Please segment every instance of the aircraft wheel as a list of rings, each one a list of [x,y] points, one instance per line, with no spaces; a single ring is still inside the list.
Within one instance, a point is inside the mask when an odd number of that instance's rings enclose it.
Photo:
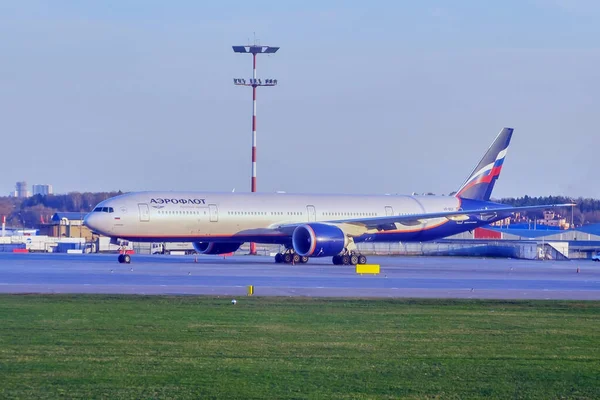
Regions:
[[[283,255],[283,262],[287,264],[290,264],[292,261],[292,255],[288,253],[287,253]]]
[[[123,262],[127,264],[129,264],[131,261],[131,256],[127,254],[123,255]]]
[[[343,255],[341,258],[342,264],[345,265],[349,265],[351,260],[350,261],[350,256],[346,255]]]
[[[341,257],[338,255],[336,255],[332,257],[332,263],[335,265],[341,265]]]
[[[120,263],[124,263],[124,256],[123,254],[119,254],[118,258],[118,262]]]
[[[358,263],[361,264],[365,264],[367,263],[367,259],[366,256],[362,255],[361,254],[358,258]]]
[[[355,265],[359,263],[359,257],[356,255],[351,255],[350,258],[350,263],[351,265]]]
[[[292,259],[294,264],[300,263],[301,259],[301,258],[302,257],[297,254],[293,254]]]
[[[303,256],[302,258],[301,256],[300,262],[304,264],[308,262],[309,258],[305,256]]]
[[[275,256],[275,263],[282,263],[283,261],[283,255],[281,253],[277,253]]]

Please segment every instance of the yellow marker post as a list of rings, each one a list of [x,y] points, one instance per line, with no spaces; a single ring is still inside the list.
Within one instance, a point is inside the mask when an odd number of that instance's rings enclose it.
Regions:
[[[359,264],[357,265],[356,266],[356,273],[359,274],[374,274],[376,275],[380,273],[380,265],[376,264]]]
[[[254,287],[253,285],[249,285],[247,288],[247,296],[252,296],[254,293]]]

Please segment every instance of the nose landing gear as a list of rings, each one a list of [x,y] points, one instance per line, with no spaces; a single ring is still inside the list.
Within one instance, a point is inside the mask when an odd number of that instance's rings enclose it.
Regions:
[[[118,258],[118,262],[120,263],[124,263],[129,264],[131,261],[131,256],[128,254],[119,254]]]
[[[123,240],[119,240],[118,242],[120,246],[118,260],[119,263],[123,263],[127,264],[131,263],[131,257],[128,253],[127,255],[127,250],[128,242]]]

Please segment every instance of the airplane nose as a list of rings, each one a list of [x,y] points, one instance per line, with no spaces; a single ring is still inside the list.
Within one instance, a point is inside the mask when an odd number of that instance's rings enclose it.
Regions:
[[[91,217],[91,213],[87,213],[83,220],[83,225],[91,229],[93,229],[94,228],[90,225]]]
[[[83,224],[87,227],[93,232],[96,233],[100,233],[99,230],[100,226],[98,213],[92,213],[89,213],[84,217]]]

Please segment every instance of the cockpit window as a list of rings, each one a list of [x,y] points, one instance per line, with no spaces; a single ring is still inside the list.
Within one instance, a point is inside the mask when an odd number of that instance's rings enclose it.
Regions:
[[[114,208],[112,207],[97,207],[92,211],[95,212],[101,212],[112,213],[114,212]]]

